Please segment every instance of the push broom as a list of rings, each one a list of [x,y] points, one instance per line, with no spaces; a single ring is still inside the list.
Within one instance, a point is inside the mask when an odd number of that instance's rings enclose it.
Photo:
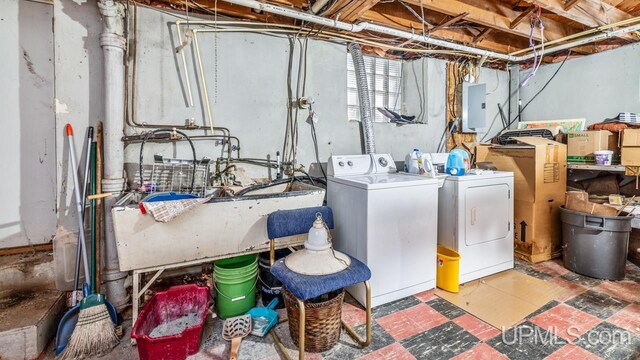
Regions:
[[[95,293],[95,287],[91,286],[92,290],[90,295],[85,297],[81,300],[77,323],[75,328],[64,351],[60,356],[60,360],[81,359],[87,356],[101,354],[110,350],[117,344],[119,340],[116,334],[114,324],[106,304],[104,295]],[[72,170],[74,185],[74,193],[78,214],[79,235],[83,243],[85,243],[84,232],[84,224],[81,216],[82,212],[82,199],[80,196],[78,176],[76,172]],[[73,138],[73,130],[70,124],[67,124],[65,128],[69,143],[71,156],[70,161],[73,169],[77,168],[75,157],[75,148]],[[87,281],[84,286],[89,286]]]

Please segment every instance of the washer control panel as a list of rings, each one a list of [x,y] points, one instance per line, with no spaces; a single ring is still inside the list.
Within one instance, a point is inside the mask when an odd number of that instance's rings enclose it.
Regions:
[[[330,157],[328,163],[328,175],[336,177],[355,175],[362,175],[382,173],[393,173],[397,171],[394,161],[390,154],[366,154],[364,155],[335,155]]]

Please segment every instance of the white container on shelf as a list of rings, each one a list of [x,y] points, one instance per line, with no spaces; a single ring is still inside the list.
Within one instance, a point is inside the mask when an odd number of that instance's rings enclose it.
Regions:
[[[601,150],[597,151],[594,151],[595,164],[598,165],[604,165],[609,166],[612,164],[613,152],[614,151],[608,150]]]

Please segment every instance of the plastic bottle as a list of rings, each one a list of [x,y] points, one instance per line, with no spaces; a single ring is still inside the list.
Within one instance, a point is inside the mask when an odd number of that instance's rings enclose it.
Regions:
[[[419,149],[415,148],[414,147],[413,151],[406,155],[405,159],[404,170],[406,172],[415,174],[419,174],[419,158],[421,161],[421,157],[419,157],[419,154],[421,154]]]
[[[453,176],[461,176],[465,175],[468,171],[470,167],[470,160],[469,156],[467,152],[461,149],[453,149],[450,153],[447,160],[446,167],[446,172]]]

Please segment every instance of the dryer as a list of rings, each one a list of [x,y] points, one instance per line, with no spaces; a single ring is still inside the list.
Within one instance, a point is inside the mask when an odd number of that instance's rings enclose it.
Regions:
[[[327,203],[333,209],[334,217],[333,243],[336,249],[352,256],[368,265],[371,271],[372,306],[376,306],[415,294],[435,287],[437,239],[437,213],[438,179],[429,178],[397,173],[393,159],[387,154],[374,154],[370,155],[332,156],[328,163]],[[364,305],[366,301],[364,286],[357,285],[347,288],[348,292],[359,302]]]
[[[513,172],[494,172],[477,175],[451,176],[446,178],[443,186],[439,189],[438,212],[439,216],[438,237],[438,244],[454,249],[460,254],[460,284],[505,270],[513,268],[514,264],[514,250],[513,237],[514,231],[513,208]]]

